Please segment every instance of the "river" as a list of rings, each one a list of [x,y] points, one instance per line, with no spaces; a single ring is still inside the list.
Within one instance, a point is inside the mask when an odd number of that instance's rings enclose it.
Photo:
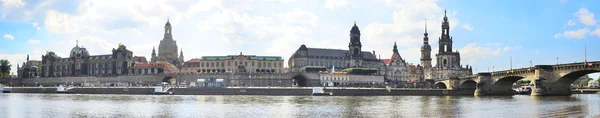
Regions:
[[[16,118],[29,117],[228,117],[232,118],[243,117],[275,117],[279,118],[298,117],[478,117],[528,117],[543,117],[556,116],[561,117],[565,116],[572,117],[600,117],[600,94],[577,94],[570,96],[548,97],[520,96],[487,96],[483,97],[461,96],[214,96],[176,95],[172,96],[150,95],[116,95],[94,94],[32,94],[10,93],[0,93],[0,117],[12,117]]]

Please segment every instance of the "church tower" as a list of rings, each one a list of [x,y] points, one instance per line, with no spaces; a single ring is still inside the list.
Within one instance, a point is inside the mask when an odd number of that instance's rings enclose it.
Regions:
[[[164,37],[160,42],[158,52],[158,59],[156,59],[156,61],[169,62],[169,63],[174,65],[179,68],[181,68],[182,63],[183,63],[178,54],[178,47],[175,40],[173,38],[172,32],[172,28],[170,23],[168,19],[167,22],[165,25],[164,29],[165,33],[164,32]]]
[[[183,50],[182,52],[183,48],[182,50],[181,48],[179,58],[180,62],[184,62]]]
[[[432,67],[431,60],[431,47],[428,43],[428,36],[427,29],[427,25],[425,22],[425,31],[423,39],[423,44],[421,48],[421,66],[422,64],[424,68],[430,68]]]
[[[442,36],[440,37],[439,44],[439,53],[453,52],[452,51],[452,39],[449,35],[450,29],[448,19],[446,15],[446,10],[444,11],[445,13],[443,18],[442,27]]]
[[[151,63],[156,63],[158,56],[157,58],[155,48],[154,46],[152,51],[151,58]]]
[[[353,64],[351,65],[354,67],[361,67],[362,63],[362,57],[363,57],[361,52],[362,45],[360,41],[360,31],[356,24],[356,21],[355,21],[353,26],[350,31],[350,37],[349,50]]]
[[[356,24],[356,20],[350,32],[350,41],[349,46],[348,46],[352,56],[355,57],[362,57],[361,50],[362,45],[360,41],[360,31]]]

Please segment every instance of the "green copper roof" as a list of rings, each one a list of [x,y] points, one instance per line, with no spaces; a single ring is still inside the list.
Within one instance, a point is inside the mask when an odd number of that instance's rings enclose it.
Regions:
[[[279,56],[263,56],[247,55],[243,55],[246,59],[251,60],[264,60],[273,61],[278,60],[282,60],[284,59]],[[228,55],[226,56],[204,56],[199,60],[233,60],[239,55]]]

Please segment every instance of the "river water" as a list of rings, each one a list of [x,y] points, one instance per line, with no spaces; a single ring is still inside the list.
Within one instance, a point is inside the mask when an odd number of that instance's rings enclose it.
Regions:
[[[0,117],[12,117],[16,118],[31,117],[224,117],[228,118],[247,117],[275,117],[279,118],[300,117],[435,117],[505,117],[509,118],[520,117],[547,117],[552,116],[565,117],[600,117],[600,94],[576,94],[571,96],[551,97],[513,96],[493,96],[483,97],[461,96],[208,96],[176,95],[172,96],[150,95],[102,95],[80,94],[36,94],[0,93]]]

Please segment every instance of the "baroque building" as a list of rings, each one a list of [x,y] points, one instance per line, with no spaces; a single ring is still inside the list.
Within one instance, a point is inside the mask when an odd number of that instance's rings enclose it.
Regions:
[[[44,77],[76,76],[99,75],[120,75],[127,74],[130,68],[134,66],[134,62],[132,58],[132,52],[126,49],[124,45],[119,44],[117,49],[112,49],[112,54],[100,55],[90,55],[86,48],[82,46],[81,47],[77,45],[69,52],[70,56],[66,58],[63,58],[57,55],[53,52],[47,52],[46,55],[42,55],[42,72]]]
[[[23,62],[23,63],[20,67],[18,63],[17,66],[17,76],[20,78],[33,78],[42,76],[42,69],[40,68],[42,61],[36,60],[29,60],[29,55],[27,55],[26,60],[26,62]]]
[[[398,52],[397,46],[395,41],[393,48],[393,50],[392,55],[390,59],[380,59],[383,63],[382,69],[379,70],[383,70],[385,77],[386,80],[396,82],[402,81],[406,81],[408,79],[409,75],[409,70],[407,62],[403,59],[402,58]]]
[[[301,68],[307,66],[323,66],[328,68],[331,70],[334,66],[336,69],[353,68],[375,68],[379,69],[381,65],[381,61],[376,58],[375,54],[367,51],[362,51],[362,45],[360,39],[360,31],[355,21],[354,25],[350,31],[350,41],[348,44],[348,50],[335,49],[313,48],[309,48],[303,44],[293,53],[289,59],[288,64],[289,68],[293,70],[290,71],[297,71]]]
[[[182,50],[179,52],[180,54],[178,55],[178,47],[176,41],[173,39],[171,23],[168,20],[164,28],[164,37],[160,42],[157,56],[155,48],[153,48],[151,56],[151,63],[155,63],[160,61],[169,63],[176,66],[180,70],[183,62],[184,62],[184,58]]]
[[[421,57],[421,62],[424,66],[425,74],[425,79],[440,80],[456,77],[468,76],[472,74],[472,70],[469,66],[463,67],[460,63],[460,54],[457,49],[455,52],[452,47],[453,39],[450,35],[450,28],[447,15],[446,17],[446,10],[445,12],[441,26],[442,30],[442,34],[439,40],[439,48],[438,53],[434,56],[436,56],[436,65],[433,67],[431,67],[431,60],[430,56],[431,48],[428,43],[428,37],[427,30],[425,27],[424,43],[421,49],[422,56]]]
[[[73,47],[69,54],[69,57],[64,58],[57,55],[51,51],[47,51],[45,55],[42,55],[42,61],[28,61],[24,66],[19,69],[19,76],[23,78],[30,78],[36,75],[30,73],[36,73],[33,71],[38,71],[37,76],[44,77],[58,77],[81,76],[105,76],[120,75],[143,74],[158,74],[163,72],[163,65],[146,65],[137,67],[136,63],[133,57],[133,52],[127,49],[125,45],[119,44],[117,48],[112,50],[112,54],[98,55],[90,55],[86,48],[82,46],[80,47],[78,44],[74,47]]]
[[[181,72],[188,73],[213,73],[236,72],[261,73],[281,73],[285,72],[283,62],[285,61],[279,56],[265,56],[247,55],[243,55],[240,51],[240,55],[215,56],[203,56],[199,59],[192,59],[184,63]]]

